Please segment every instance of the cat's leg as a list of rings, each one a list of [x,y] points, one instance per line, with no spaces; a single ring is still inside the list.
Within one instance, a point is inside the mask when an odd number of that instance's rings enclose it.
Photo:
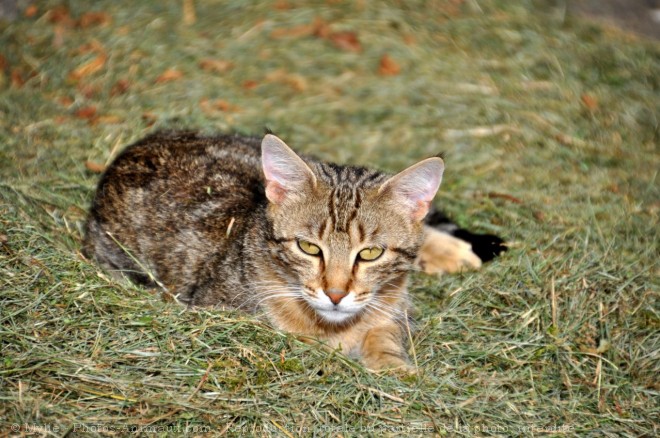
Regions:
[[[424,273],[431,274],[453,273],[473,269],[478,269],[482,264],[482,260],[473,252],[471,244],[464,241],[444,232],[439,231],[429,226],[424,226],[424,240],[417,260],[417,264]]]
[[[362,361],[367,368],[375,371],[389,369],[395,369],[410,372],[415,370],[413,366],[409,363],[407,354],[405,350],[401,327],[396,322],[392,321],[385,324],[369,329],[367,332],[362,343],[361,350]]]

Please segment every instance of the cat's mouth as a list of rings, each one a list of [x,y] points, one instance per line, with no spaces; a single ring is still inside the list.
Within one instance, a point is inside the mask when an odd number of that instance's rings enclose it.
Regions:
[[[315,308],[316,313],[325,321],[331,323],[336,324],[340,324],[346,322],[355,316],[359,312],[355,311],[347,311],[341,310],[337,308],[330,310],[326,310]]]
[[[337,303],[332,302],[328,296],[320,289],[316,291],[316,296],[306,297],[309,304],[320,317],[326,322],[334,324],[341,324],[349,321],[361,312],[363,306],[355,302],[355,293],[351,292]]]

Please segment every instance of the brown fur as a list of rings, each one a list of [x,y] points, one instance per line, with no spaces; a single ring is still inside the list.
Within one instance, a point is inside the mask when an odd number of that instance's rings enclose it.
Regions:
[[[274,136],[261,139],[234,136],[204,137],[189,133],[156,133],[127,148],[106,171],[99,184],[87,223],[84,252],[108,271],[143,284],[165,288],[183,302],[193,306],[230,307],[262,312],[277,329],[319,339],[329,346],[360,358],[369,369],[409,367],[404,341],[409,301],[406,286],[407,273],[415,268],[418,260],[428,273],[452,272],[481,265],[466,243],[427,227],[422,222],[443,172],[440,158],[426,160],[394,177],[361,167],[341,166],[299,158]],[[374,261],[361,260],[357,252],[368,247],[384,248],[383,254]],[[310,255],[301,250],[299,240],[309,241],[320,248],[320,255]],[[328,297],[345,296],[339,304],[333,305]]]

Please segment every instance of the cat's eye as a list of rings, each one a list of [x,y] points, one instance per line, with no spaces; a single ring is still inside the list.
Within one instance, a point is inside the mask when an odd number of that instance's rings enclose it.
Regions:
[[[321,251],[320,247],[314,244],[304,240],[298,240],[298,245],[301,250],[305,253],[309,255],[317,256],[320,255]]]
[[[366,248],[362,250],[359,252],[359,256],[360,260],[367,261],[372,261],[377,259],[382,255],[384,251],[383,248],[377,247],[373,247],[371,248]]]

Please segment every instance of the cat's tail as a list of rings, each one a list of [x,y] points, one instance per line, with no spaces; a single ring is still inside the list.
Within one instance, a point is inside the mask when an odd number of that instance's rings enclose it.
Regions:
[[[493,259],[508,249],[504,240],[496,235],[488,234],[477,234],[461,228],[449,219],[445,214],[433,207],[425,219],[425,224],[440,231],[451,235],[470,244],[474,253],[480,258],[482,262],[487,262]]]

